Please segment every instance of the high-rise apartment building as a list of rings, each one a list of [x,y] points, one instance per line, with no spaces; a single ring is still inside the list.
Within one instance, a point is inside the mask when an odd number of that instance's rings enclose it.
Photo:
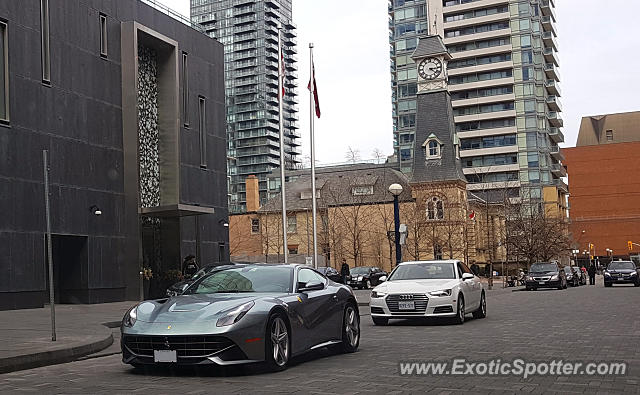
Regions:
[[[420,36],[427,34],[440,34],[452,58],[448,65],[448,88],[451,95],[457,136],[464,173],[468,182],[467,189],[479,195],[497,199],[504,195],[505,187],[509,196],[541,198],[551,185],[555,187],[561,201],[566,201],[567,186],[562,179],[566,174],[558,144],[563,142],[558,65],[554,0],[390,0],[389,17],[394,129],[394,143],[402,172],[410,172],[416,146],[415,137],[417,68],[411,58]]]
[[[246,206],[245,177],[255,174],[259,180],[260,199],[264,202],[267,198],[267,174],[280,165],[279,140],[278,64],[278,27],[280,27],[285,67],[285,91],[283,108],[285,161],[287,167],[296,167],[300,162],[300,134],[298,130],[297,89],[296,27],[292,20],[292,9],[291,0],[191,0],[191,19],[205,28],[207,33],[224,44],[225,60],[225,86],[228,146],[227,155],[229,186],[229,208],[231,212],[245,212]]]

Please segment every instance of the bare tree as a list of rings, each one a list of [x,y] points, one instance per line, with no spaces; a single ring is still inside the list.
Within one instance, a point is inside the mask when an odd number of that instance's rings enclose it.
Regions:
[[[326,185],[323,189],[323,199],[329,207],[330,216],[335,235],[341,239],[337,242],[345,258],[353,259],[356,266],[362,263],[364,255],[372,241],[372,229],[376,228],[373,224],[374,212],[372,206],[365,203],[368,195],[355,193],[353,187],[356,183],[355,179],[345,176],[334,184]]]
[[[382,160],[384,160],[386,156],[384,154],[379,148],[375,148],[372,153],[373,158],[375,159],[377,164],[380,164]]]
[[[350,146],[349,146],[345,155],[345,160],[346,158],[347,162],[354,163],[354,164],[359,161],[360,161],[361,158],[359,150],[355,149]]]
[[[549,212],[545,210],[544,203],[537,199],[525,198],[514,201],[510,199],[505,202],[505,213],[506,243],[511,253],[524,257],[529,265],[539,261],[548,261],[555,258],[560,258],[571,249],[571,239],[568,229],[567,219]]]
[[[278,215],[269,213],[265,213],[261,219],[261,226],[262,242],[265,259],[268,262],[270,254],[278,254],[278,260],[280,260],[280,253],[284,254],[282,235],[282,226],[281,217]]]

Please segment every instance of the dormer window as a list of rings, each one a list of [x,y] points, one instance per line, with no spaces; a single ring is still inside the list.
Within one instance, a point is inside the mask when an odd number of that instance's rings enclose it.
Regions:
[[[440,147],[437,141],[433,140],[431,140],[428,145],[428,151],[427,156],[430,157],[439,157],[440,155]]]
[[[423,144],[425,151],[425,157],[427,160],[432,159],[437,159],[441,158],[441,154],[442,144],[440,140],[432,133]]]

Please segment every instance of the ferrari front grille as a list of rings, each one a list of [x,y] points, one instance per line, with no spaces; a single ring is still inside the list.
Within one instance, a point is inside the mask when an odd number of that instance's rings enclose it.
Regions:
[[[175,350],[178,358],[200,358],[209,356],[234,345],[232,341],[224,337],[207,335],[167,336],[124,335],[124,344],[136,355],[142,357],[154,357],[154,350]]]

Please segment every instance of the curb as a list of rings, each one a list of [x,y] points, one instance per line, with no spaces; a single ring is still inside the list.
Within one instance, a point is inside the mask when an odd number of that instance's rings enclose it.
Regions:
[[[101,351],[112,345],[114,341],[112,332],[106,337],[96,341],[67,348],[62,349],[28,354],[9,357],[0,359],[0,374],[52,365],[66,363],[76,360],[79,358]]]

